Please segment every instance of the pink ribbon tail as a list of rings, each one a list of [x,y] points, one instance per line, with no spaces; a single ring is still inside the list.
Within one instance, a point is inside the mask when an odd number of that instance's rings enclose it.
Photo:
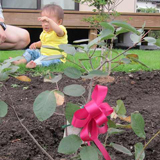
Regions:
[[[104,103],[103,101],[105,98],[107,94],[108,88],[103,86],[96,85],[94,90],[93,91],[92,96],[92,100],[87,103],[84,107],[84,108],[79,110],[75,112],[72,120],[72,124],[73,126],[78,128],[82,128],[80,135],[81,139],[86,142],[90,145],[90,141],[94,141],[94,142],[97,146],[103,155],[105,159],[106,160],[111,160],[111,159],[108,153],[105,148],[101,143],[98,138],[99,134],[106,133],[108,129],[107,122],[107,116],[109,116],[113,111],[113,110],[106,102]]]
[[[106,160],[111,160],[111,159],[108,153],[105,148],[98,139],[95,139],[94,142],[97,146],[103,155]]]

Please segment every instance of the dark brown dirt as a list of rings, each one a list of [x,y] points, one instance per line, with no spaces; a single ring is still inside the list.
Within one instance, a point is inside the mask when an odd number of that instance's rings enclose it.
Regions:
[[[23,123],[41,145],[55,160],[60,160],[61,158],[70,159],[64,155],[57,153],[58,145],[63,136],[63,131],[62,127],[65,121],[63,116],[55,115],[43,122],[38,121],[33,112],[33,103],[36,97],[43,91],[48,90],[52,90],[56,88],[56,84],[46,83],[43,82],[43,77],[32,77],[30,73],[29,76],[32,80],[30,83],[18,81],[17,79],[13,78],[8,79],[4,84],[5,87],[0,87],[0,99],[6,102],[9,106],[9,110],[7,116],[1,120],[0,127],[0,160],[48,160],[48,158],[42,153],[19,123],[11,107],[13,104],[17,112]],[[135,111],[139,111],[143,116],[145,120],[146,142],[157,132],[160,130],[160,71],[156,71],[152,72],[141,72],[128,74],[124,73],[115,73],[111,76],[115,77],[115,82],[106,83],[105,79],[101,82],[94,82],[94,84],[108,85],[108,94],[106,100],[112,107],[116,105],[116,100],[120,99],[123,100],[127,110],[127,115]],[[112,136],[109,140],[109,142],[113,142],[124,146],[131,150],[134,154],[134,144],[138,142],[144,142],[142,139],[138,138],[129,128],[124,134]],[[158,136],[150,143],[146,150],[146,156],[145,160],[160,160],[160,137]],[[88,85],[88,81],[80,80],[72,80],[63,75],[63,79],[59,83],[59,87],[62,92],[64,86],[75,83],[82,84],[86,89]],[[108,147],[107,149],[113,160],[134,160],[134,156],[125,155]],[[74,98],[66,96],[66,101],[69,102],[83,104],[83,98]],[[11,87],[12,84],[17,84],[20,86],[15,88]],[[29,88],[23,91],[23,87],[27,87]],[[103,141],[105,135],[100,136]],[[11,99],[8,97],[11,96]]]

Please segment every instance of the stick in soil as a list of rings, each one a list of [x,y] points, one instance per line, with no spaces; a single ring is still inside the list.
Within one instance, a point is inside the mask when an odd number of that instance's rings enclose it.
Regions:
[[[28,134],[36,144],[39,148],[50,160],[54,160],[40,145],[30,132],[22,122],[19,117],[16,111],[14,106],[13,101],[10,95],[8,94],[8,96],[11,101],[11,105],[10,105],[14,112],[16,116],[16,117],[20,123],[23,128],[25,129]],[[8,92],[7,88],[3,85],[3,86],[7,92],[8,93]]]

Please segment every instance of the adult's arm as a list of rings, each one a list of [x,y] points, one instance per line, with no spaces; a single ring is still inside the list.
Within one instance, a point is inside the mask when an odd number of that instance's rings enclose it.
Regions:
[[[30,42],[30,37],[28,31],[24,29],[18,27],[7,25],[7,30],[6,28],[5,32],[1,26],[0,24],[0,49],[22,49],[26,47]],[[0,3],[0,22],[4,22],[5,21],[3,15],[1,5]]]
[[[6,35],[4,30],[0,24],[0,44],[4,42],[6,39]],[[0,22],[4,22],[4,19],[2,11],[1,4],[0,5]]]
[[[3,22],[4,22],[4,19],[2,11],[3,11],[0,3],[0,21]]]

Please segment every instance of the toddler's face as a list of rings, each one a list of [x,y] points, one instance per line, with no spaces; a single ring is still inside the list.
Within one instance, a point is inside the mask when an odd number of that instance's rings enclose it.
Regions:
[[[42,21],[42,26],[43,30],[45,30],[47,32],[53,31],[52,30],[51,26],[47,20],[47,18],[52,19],[56,24],[60,25],[59,22],[59,21],[56,16],[48,14],[47,12],[42,12],[41,16],[44,17],[48,17]]]

